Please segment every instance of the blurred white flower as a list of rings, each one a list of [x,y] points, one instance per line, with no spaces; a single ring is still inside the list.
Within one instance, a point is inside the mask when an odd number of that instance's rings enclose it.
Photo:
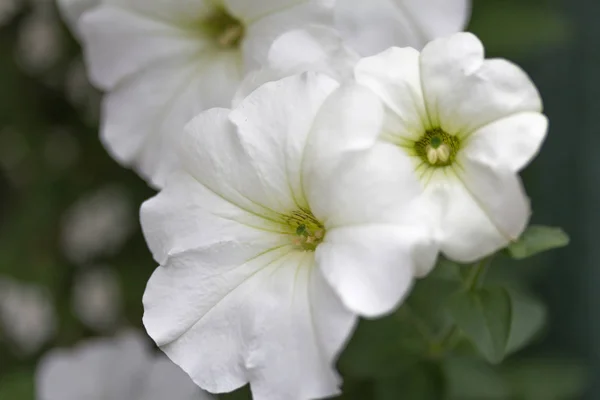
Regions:
[[[63,217],[61,237],[62,246],[66,256],[72,263],[83,264],[101,256],[110,256],[117,252],[132,233],[136,223],[133,206],[126,190],[117,186],[106,186],[80,200],[69,209]]]
[[[79,272],[74,283],[72,301],[72,307],[75,314],[85,325],[94,330],[99,331],[108,331],[116,327],[119,318],[121,314],[121,291],[118,278],[111,268],[105,267],[92,267]]]
[[[42,287],[37,285],[21,283],[5,277],[0,277],[0,330],[10,343],[14,344],[18,353],[29,356],[37,351],[53,337],[56,327],[56,317],[53,302],[48,292]]]
[[[245,0],[227,0],[222,2],[177,0],[166,2],[158,0],[110,0],[84,12],[78,23],[91,79],[99,88],[108,92],[103,105],[102,138],[111,154],[125,165],[132,166],[155,185],[160,186],[178,163],[172,139],[192,117],[202,110],[217,106],[229,106],[233,95],[245,72],[263,63],[271,43],[279,34],[309,22],[330,24],[333,18],[331,0],[275,0],[252,2]],[[84,3],[74,1],[62,3],[64,14],[71,15],[71,6],[78,7]],[[72,11],[76,15],[81,11]]]
[[[36,7],[33,12],[29,13],[25,20],[20,24],[16,50],[17,52],[16,57],[21,67],[27,72],[31,74],[39,74],[46,71],[56,63],[60,56],[63,49],[62,37],[59,28],[59,21],[51,8],[47,7]]]
[[[211,396],[203,392],[175,365],[163,356],[152,351],[144,337],[134,332],[129,332],[114,338],[97,339],[84,342],[72,349],[54,349],[44,356],[38,366],[36,374],[36,391],[38,400],[203,400],[210,400]]]
[[[2,0],[0,3],[0,27],[10,22],[13,18],[18,12],[22,6],[22,0]]]
[[[421,179],[424,201],[429,204],[430,214],[437,224],[437,237],[445,254],[456,261],[473,262],[503,247],[520,236],[530,217],[530,205],[517,174],[537,153],[546,135],[548,124],[547,118],[541,113],[542,105],[538,92],[526,73],[512,63],[500,59],[484,60],[484,50],[480,41],[472,34],[461,33],[434,41],[427,45],[421,53],[409,48],[392,48],[378,55],[359,61],[355,71],[356,79],[375,93],[386,106],[385,121],[379,128],[381,140],[397,145],[397,157],[411,161],[413,174]]]
[[[340,381],[333,364],[355,325],[356,314],[373,317],[392,311],[408,292],[416,272],[431,268],[437,254],[428,247],[428,232],[418,215],[414,196],[421,191],[416,177],[396,173],[409,161],[390,156],[392,145],[377,141],[377,131],[370,128],[372,114],[381,115],[377,102],[365,102],[325,75],[312,73],[295,76],[261,86],[233,110],[215,109],[204,112],[188,125],[178,153],[185,170],[172,176],[162,192],[142,206],[141,217],[145,236],[159,266],[149,281],[144,298],[144,325],[156,343],[202,387],[212,392],[228,392],[250,382],[255,400],[294,400],[324,398],[338,393]]]
[[[376,54],[392,46],[409,47],[421,49],[431,40],[449,35],[463,30],[468,22],[471,10],[471,0],[336,0],[335,13],[335,23],[348,45],[363,56],[368,56]]]

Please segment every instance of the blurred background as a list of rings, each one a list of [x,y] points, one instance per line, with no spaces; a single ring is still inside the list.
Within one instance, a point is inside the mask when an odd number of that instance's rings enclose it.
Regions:
[[[34,373],[39,360],[51,347],[70,347],[86,338],[111,335],[125,327],[141,328],[142,294],[147,280],[155,266],[142,237],[136,214],[142,201],[154,194],[134,173],[120,167],[106,153],[97,136],[100,95],[88,83],[78,45],[59,18],[52,0],[0,0],[0,400],[34,400]],[[474,0],[473,15],[469,30],[481,36],[490,56],[504,56],[522,65],[540,88],[551,123],[551,131],[542,153],[523,175],[533,203],[535,223],[563,227],[571,236],[571,247],[513,265],[501,259],[494,267],[494,273],[515,275],[548,304],[547,327],[524,355],[528,357],[551,357],[557,368],[553,370],[537,370],[539,386],[545,386],[559,373],[566,389],[525,396],[521,400],[572,398],[600,399],[600,268],[600,243],[598,238],[600,191],[599,123],[600,107],[600,3],[592,0]],[[573,366],[566,373],[560,368],[567,364]]]

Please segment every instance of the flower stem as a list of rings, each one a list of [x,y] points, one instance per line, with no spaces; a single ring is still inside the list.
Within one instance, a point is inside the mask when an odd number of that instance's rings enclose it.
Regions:
[[[484,279],[486,273],[491,263],[493,257],[490,256],[473,265],[466,278],[464,282],[464,287],[466,291],[472,291],[479,288]]]
[[[485,258],[473,265],[464,281],[464,290],[468,292],[472,291],[480,287],[485,277],[488,268],[491,264],[493,256]],[[460,330],[455,323],[447,332],[436,347],[443,350],[445,352],[452,350],[460,337]]]

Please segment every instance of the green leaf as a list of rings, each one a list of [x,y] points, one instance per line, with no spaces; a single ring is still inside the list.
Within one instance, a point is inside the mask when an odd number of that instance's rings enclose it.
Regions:
[[[493,55],[500,54],[505,57],[523,54],[544,46],[554,45],[566,42],[571,34],[571,27],[567,18],[553,7],[521,0],[485,0],[477,3],[468,31],[473,32],[481,38],[489,53]],[[505,28],[510,25],[510,29]]]
[[[512,305],[512,312],[513,318],[511,326],[511,330],[507,348],[508,353],[513,353],[527,346],[532,341],[545,325],[547,314],[546,306],[536,298],[514,290],[510,290],[509,293],[511,297]]]
[[[400,399],[421,400],[438,400],[444,398],[445,386],[445,377],[443,371],[439,365],[431,363],[422,363],[407,371],[397,378],[389,379],[382,379],[375,382],[373,400],[396,400]]]
[[[567,360],[541,359],[515,362],[509,363],[503,367],[503,374],[512,387],[514,398],[532,400],[560,400],[581,398],[587,389],[588,379],[587,369],[579,363]]]
[[[567,234],[562,229],[543,226],[530,226],[523,234],[519,240],[508,247],[508,251],[511,256],[516,259],[524,259],[549,250],[563,247],[568,245],[570,240]]]
[[[502,288],[487,288],[469,292],[461,292],[452,297],[449,303],[449,311],[456,324],[464,334],[487,360],[493,363],[499,363],[506,355],[512,320],[512,304],[508,292]]]
[[[428,350],[428,339],[423,333],[413,319],[414,316],[403,308],[397,312],[385,318],[374,320],[362,320],[358,328],[348,346],[341,356],[339,363],[340,370],[346,375],[359,378],[396,377],[421,360]]]
[[[453,321],[449,317],[446,309],[448,300],[457,292],[462,289],[462,283],[458,280],[454,280],[440,279],[433,276],[429,276],[426,278],[418,281],[413,289],[411,294],[400,311],[411,313],[413,318],[412,323],[422,323],[425,329],[431,332],[440,332],[449,328]],[[430,334],[432,338],[436,335]]]
[[[443,367],[445,372],[447,384],[447,393],[446,398],[449,400],[505,400],[511,398],[511,390],[504,377],[488,364],[478,359],[460,357],[445,359]]]

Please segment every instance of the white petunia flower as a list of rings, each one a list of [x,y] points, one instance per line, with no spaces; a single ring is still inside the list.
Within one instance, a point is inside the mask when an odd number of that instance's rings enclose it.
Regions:
[[[547,118],[541,113],[542,105],[538,91],[525,73],[512,63],[500,59],[484,60],[484,48],[473,34],[461,33],[429,43],[421,53],[409,48],[392,48],[378,55],[360,61],[354,71],[357,81],[373,90],[386,106],[386,120],[380,128],[381,141],[397,145],[397,158],[411,160],[413,174],[421,179],[424,202],[429,204],[431,216],[437,220],[437,236],[443,252],[450,258],[464,262],[474,261],[503,247],[520,236],[530,217],[530,205],[517,174],[537,153],[546,135],[548,124]]]
[[[356,323],[356,314],[374,318],[395,309],[410,288],[414,275],[432,267],[436,254],[429,247],[429,233],[419,216],[415,196],[421,192],[417,178],[396,173],[409,161],[394,156],[395,146],[376,140],[383,110],[367,89],[342,87],[324,74],[295,75],[260,87],[233,110],[213,109],[202,113],[188,125],[179,154],[185,170],[171,177],[162,193],[142,205],[141,216],[145,236],[156,260],[161,264],[150,280],[144,298],[144,323],[150,335],[170,358],[187,371],[198,385],[212,392],[229,392],[249,382],[256,400],[293,400],[322,398],[338,393],[340,383],[333,364]]]
[[[36,391],[38,400],[190,400],[212,400],[211,396],[203,392],[175,365],[163,356],[153,352],[145,339],[135,332],[129,332],[114,338],[89,340],[72,349],[55,349],[45,355],[38,365],[36,376]]]
[[[336,0],[335,13],[335,25],[345,39],[347,44],[364,56],[374,55],[393,46],[409,46],[420,50],[431,40],[449,35],[463,30],[468,22],[471,11],[471,0]]]
[[[48,292],[42,287],[32,284],[23,284],[8,278],[0,278],[0,333],[11,343],[15,345],[17,351],[26,356],[30,355],[38,351],[55,334],[56,324],[56,316],[53,302]]]
[[[230,106],[232,98],[245,73],[262,64],[273,40],[282,33],[311,22],[330,25],[332,20],[332,0],[266,0],[258,1],[238,0],[107,0],[83,14],[78,25],[91,78],[98,87],[108,92],[103,108],[102,139],[113,156],[126,165],[131,166],[159,188],[178,163],[173,144],[173,136],[181,132],[185,124],[202,110],[219,106]]]

